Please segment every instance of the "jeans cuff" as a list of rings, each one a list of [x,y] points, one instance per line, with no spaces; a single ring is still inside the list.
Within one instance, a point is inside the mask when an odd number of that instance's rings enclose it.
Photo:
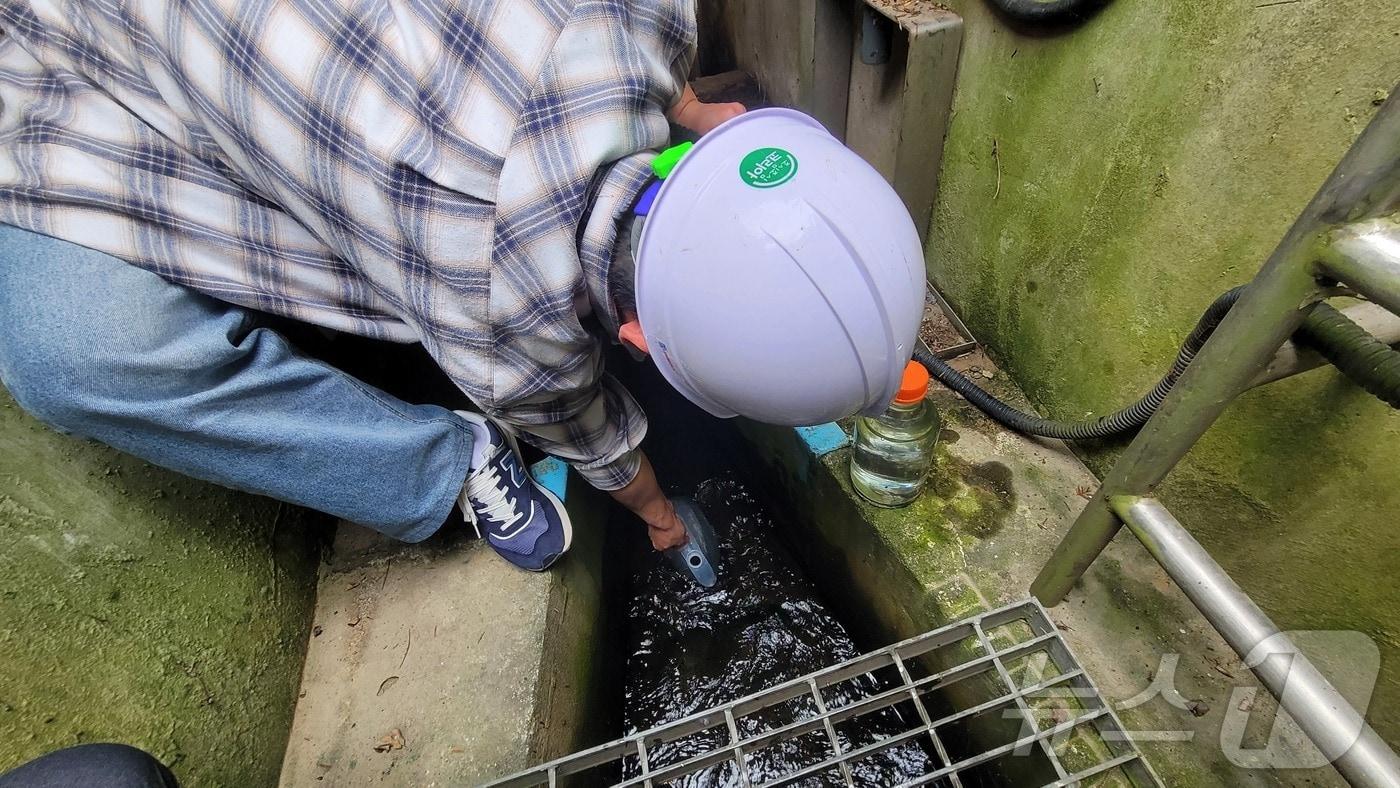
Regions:
[[[473,439],[471,429],[453,413],[454,426],[459,434],[458,446],[452,466],[443,471],[444,487],[435,506],[431,507],[428,515],[417,523],[411,525],[404,533],[389,534],[395,538],[408,543],[422,542],[432,536],[448,522],[459,500],[469,472],[472,455]]]

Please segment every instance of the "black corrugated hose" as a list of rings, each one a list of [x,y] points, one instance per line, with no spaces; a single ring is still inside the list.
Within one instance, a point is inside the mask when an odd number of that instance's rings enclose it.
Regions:
[[[1325,303],[1319,303],[1313,309],[1308,318],[1294,335],[1294,341],[1314,349],[1354,382],[1373,395],[1395,408],[1400,408],[1400,353],[1374,337],[1338,310]]]
[[[1149,392],[1136,402],[1107,416],[1075,422],[1051,420],[1025,413],[999,400],[920,345],[913,358],[926,367],[932,377],[959,394],[999,423],[1021,433],[1066,440],[1099,439],[1136,431],[1153,415],[1183,372],[1243,292],[1242,285],[1224,293],[1210,305],[1182,346],[1171,369]],[[1298,331],[1297,338],[1312,347],[1369,392],[1395,407],[1400,407],[1400,354],[1372,336],[1337,310],[1325,304],[1318,304]]]
[[[990,4],[1006,17],[1016,22],[1038,26],[1052,26],[1070,24],[1082,21],[1108,4],[1109,0],[989,0]]]

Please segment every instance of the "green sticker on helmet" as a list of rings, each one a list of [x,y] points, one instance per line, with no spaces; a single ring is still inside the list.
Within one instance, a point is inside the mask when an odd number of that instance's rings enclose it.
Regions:
[[[743,158],[740,164],[739,171],[742,181],[755,188],[772,188],[786,183],[794,177],[798,166],[797,159],[788,151],[774,147],[764,147],[752,151]]]

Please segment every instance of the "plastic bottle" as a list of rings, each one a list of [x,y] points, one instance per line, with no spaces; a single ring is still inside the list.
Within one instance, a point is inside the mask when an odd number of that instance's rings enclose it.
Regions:
[[[920,364],[911,361],[905,369],[899,392],[887,410],[877,417],[861,416],[856,421],[850,472],[853,486],[862,497],[875,505],[894,508],[908,504],[919,494],[928,476],[939,431],[939,420],[936,412],[925,400],[929,379],[928,371]]]

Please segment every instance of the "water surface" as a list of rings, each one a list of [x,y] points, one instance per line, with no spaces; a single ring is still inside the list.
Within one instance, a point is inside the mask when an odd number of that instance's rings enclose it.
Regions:
[[[761,500],[737,471],[725,471],[678,491],[693,495],[714,526],[720,546],[721,578],[717,586],[707,590],[680,574],[655,551],[638,549],[630,582],[624,725],[629,735],[745,696],[859,655],[860,651],[781,542],[781,518]],[[748,762],[750,782],[757,783],[791,773],[830,756],[827,734],[817,731],[756,752]],[[917,745],[900,745],[853,765],[852,772],[858,784],[893,785],[936,768],[930,755]],[[893,708],[854,719],[836,728],[843,746],[854,749],[909,729]],[[741,736],[749,736],[815,713],[814,701],[794,701],[737,721]],[[653,765],[677,762],[707,751],[727,738],[722,730],[651,748]],[[838,707],[879,691],[875,679],[867,678],[829,688],[822,699],[830,707]],[[740,784],[733,763],[724,763],[674,783],[683,786],[724,786]],[[836,772],[802,781],[802,785],[842,785]]]

